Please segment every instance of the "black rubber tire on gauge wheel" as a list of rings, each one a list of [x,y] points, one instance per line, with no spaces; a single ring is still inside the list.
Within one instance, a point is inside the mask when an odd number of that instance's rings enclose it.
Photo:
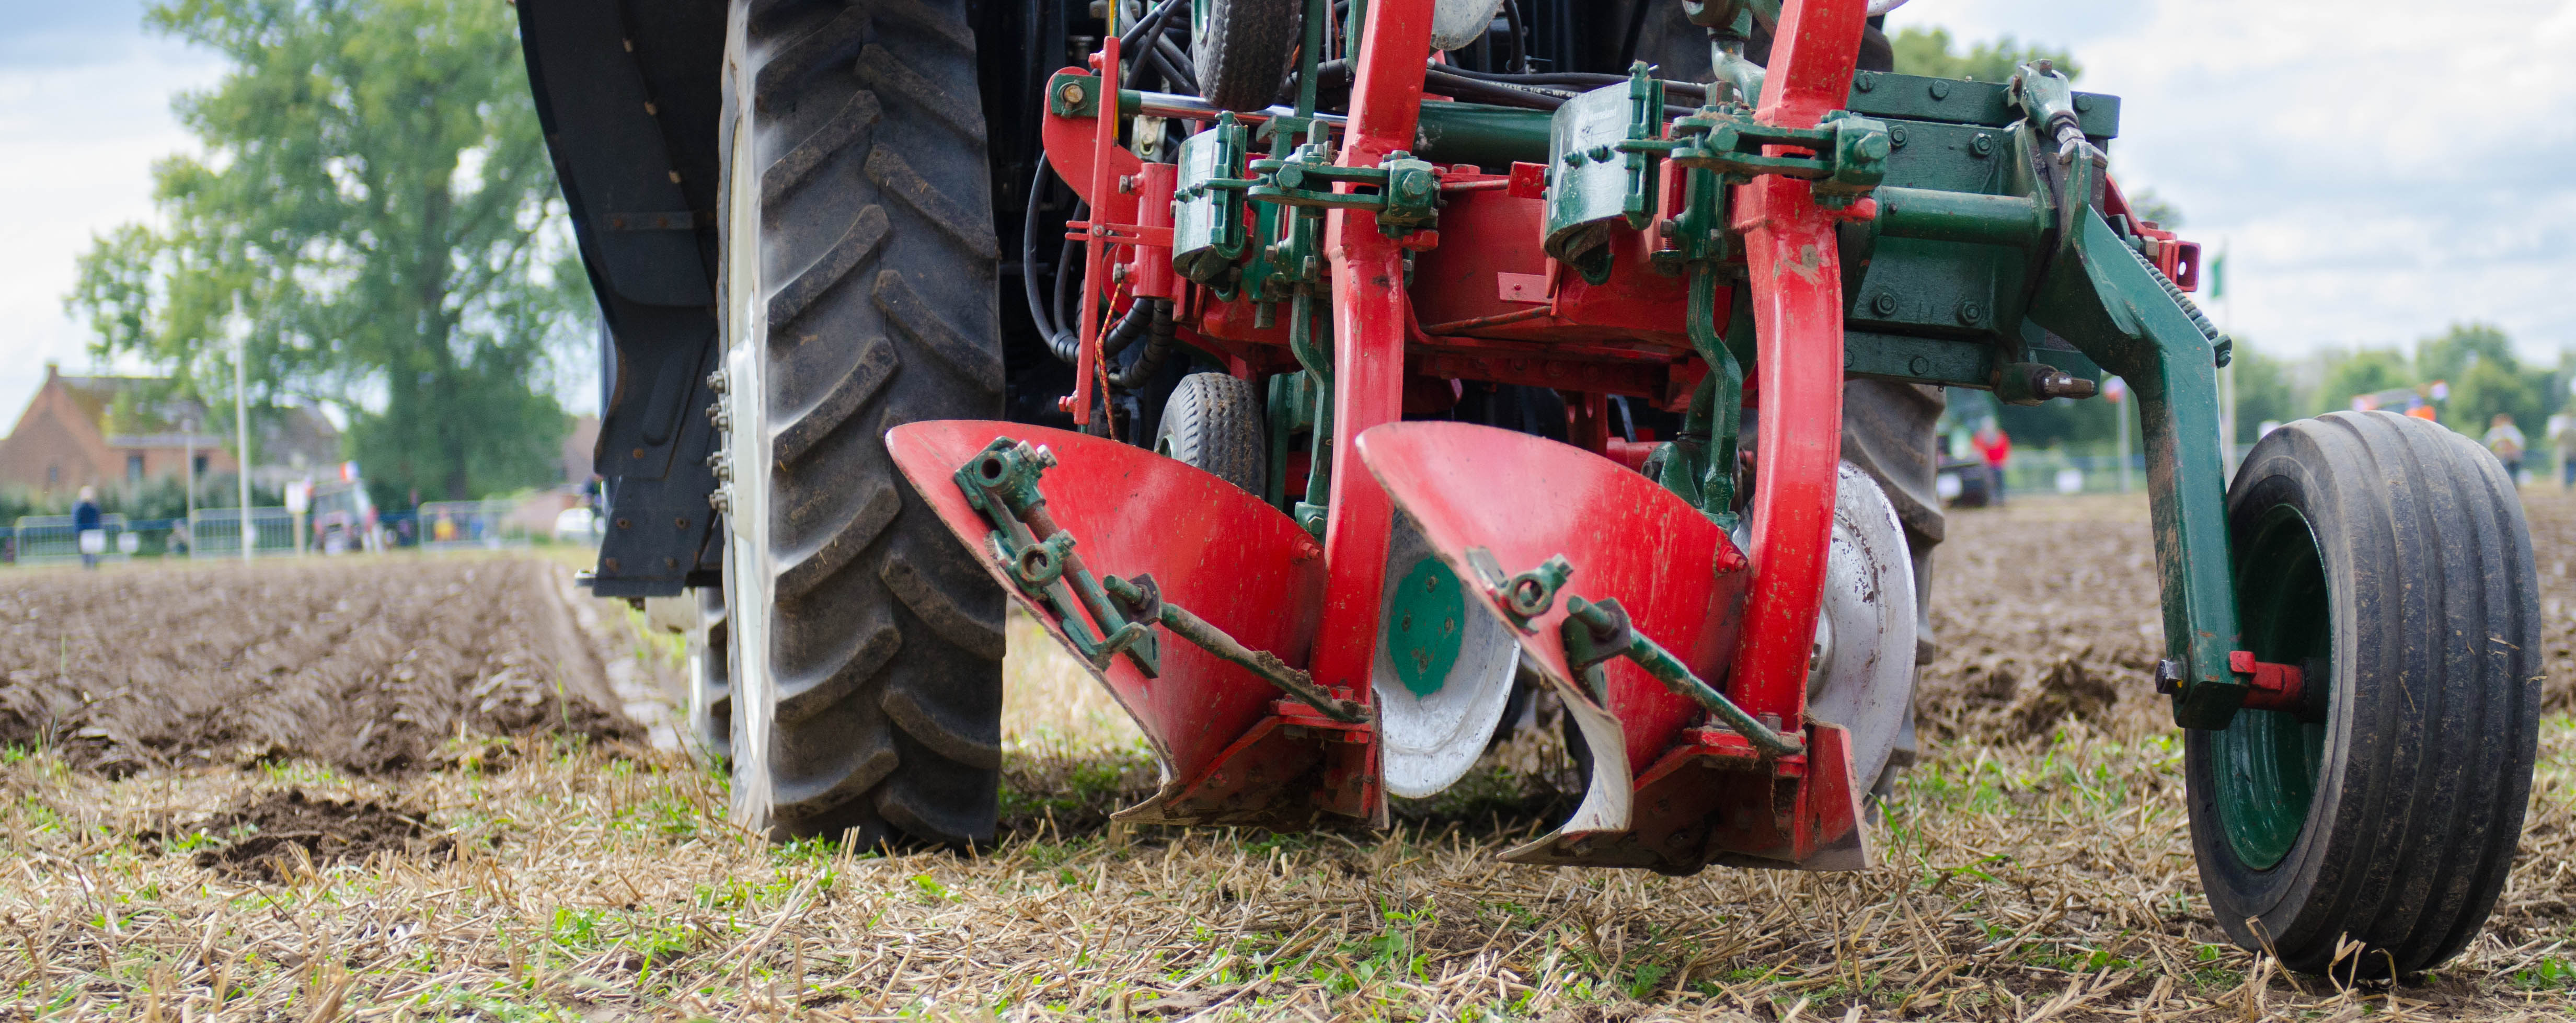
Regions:
[[[1291,69],[1291,57],[1301,40],[1304,0],[1209,0],[1207,21],[1194,27],[1192,55],[1202,98],[1220,109],[1240,112],[1258,110],[1274,103]]]
[[[2227,497],[2244,647],[2262,661],[2306,665],[2309,694],[2297,710],[2241,711],[2228,729],[2185,733],[2188,800],[2200,873],[2216,920],[2242,947],[2273,950],[2293,970],[2365,977],[2418,973],[2456,954],[2477,934],[2498,897],[2517,849],[2536,756],[2543,650],[2531,547],[2517,493],[2498,461],[2466,438],[2427,421],[2381,412],[2340,412],[2278,428],[2250,451]],[[2367,946],[2358,956],[2334,957],[2344,939]]]
[[[728,574],[737,816],[782,838],[855,832],[859,845],[908,840],[961,845],[991,838],[997,811],[1002,595],[901,477],[883,443],[887,429],[914,420],[1000,418],[1004,377],[997,323],[997,260],[974,35],[962,0],[737,3],[729,19],[723,120],[723,277],[732,423]]]
[[[1223,373],[1203,372],[1184,377],[1165,403],[1154,449],[1159,453],[1223,478],[1250,493],[1261,494],[1265,481],[1266,450],[1262,404],[1252,384]]]

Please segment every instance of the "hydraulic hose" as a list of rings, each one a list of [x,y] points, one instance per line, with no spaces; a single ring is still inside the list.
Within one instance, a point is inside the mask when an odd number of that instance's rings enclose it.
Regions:
[[[1110,383],[1115,387],[1132,390],[1141,386],[1158,374],[1176,343],[1171,301],[1162,299],[1146,299],[1138,302],[1117,328],[1117,332],[1127,332],[1141,317],[1149,325],[1135,332],[1148,335],[1146,347],[1134,364],[1110,374]],[[1131,336],[1122,341],[1114,339],[1104,345],[1104,359],[1121,351],[1136,339]]]
[[[1062,340],[1057,318],[1052,315],[1042,299],[1037,277],[1035,260],[1040,200],[1050,169],[1045,152],[1041,149],[1030,185],[1024,213],[1024,225],[1020,263],[1026,300],[1031,318],[1049,349],[1061,359],[1073,362],[1072,345],[1078,342],[1078,335],[1072,340]],[[1060,256],[1056,269],[1061,280],[1064,261]]]

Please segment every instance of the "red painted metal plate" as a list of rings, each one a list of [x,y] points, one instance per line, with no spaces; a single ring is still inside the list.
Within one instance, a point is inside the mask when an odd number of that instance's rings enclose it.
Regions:
[[[1014,423],[952,420],[909,423],[888,431],[888,449],[917,492],[1009,593],[1065,642],[1051,615],[1017,588],[989,553],[990,524],[967,503],[952,474],[999,436],[1050,447],[1059,461],[1039,482],[1048,510],[1093,572],[1128,577],[1150,572],[1166,600],[1188,609],[1252,648],[1272,652],[1294,666],[1308,665],[1325,581],[1321,548],[1286,515],[1218,477],[1144,449],[1067,431]],[[1248,672],[1164,632],[1159,677],[1147,679],[1123,656],[1096,672],[1164,758],[1171,775],[1157,801],[1176,795],[1217,763],[1221,753],[1270,713],[1280,691]]]
[[[1719,552],[1733,547],[1713,523],[1686,502],[1625,466],[1562,443],[1505,430],[1458,423],[1416,422],[1383,425],[1360,435],[1355,445],[1361,459],[1447,562],[1498,617],[1502,608],[1480,585],[1467,550],[1484,547],[1505,574],[1524,572],[1561,553],[1575,569],[1548,612],[1531,621],[1522,645],[1544,672],[1560,680],[1572,680],[1559,633],[1568,595],[1619,600],[1637,630],[1674,653],[1703,678],[1716,680],[1732,648],[1746,572],[1718,572]],[[1649,767],[1702,711],[1623,659],[1607,665],[1608,710],[1619,719],[1631,774]]]

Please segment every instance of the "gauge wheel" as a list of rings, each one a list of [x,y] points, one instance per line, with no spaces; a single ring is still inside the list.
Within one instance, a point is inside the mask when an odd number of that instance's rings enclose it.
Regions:
[[[1209,372],[1184,376],[1165,404],[1154,447],[1157,452],[1218,476],[1252,494],[1260,494],[1265,480],[1266,447],[1262,404],[1252,384],[1226,374]]]
[[[2213,914],[2238,945],[2275,954],[2293,970],[2364,976],[2411,975],[2458,953],[2478,932],[2498,897],[2517,849],[2536,757],[2543,644],[2531,548],[2518,495],[2496,459],[2465,438],[2428,421],[2381,412],[2340,412],[2276,429],[2251,450],[2227,497],[2243,646],[2260,661],[2303,667],[2305,697],[2291,710],[2240,710],[2226,729],[2185,732],[2188,802],[2197,861]]]
[[[1278,96],[1289,73],[1302,28],[1303,0],[1193,0],[1194,25],[1192,62],[1195,66],[1202,98],[1220,109],[1241,112],[1267,108]]]
[[[725,367],[726,567],[735,819],[780,839],[827,834],[853,841],[966,845],[991,839],[997,812],[1003,608],[1000,591],[903,480],[884,446],[887,429],[918,420],[1000,418],[1003,388],[996,292],[998,266],[973,34],[961,0],[733,4],[720,120]]]

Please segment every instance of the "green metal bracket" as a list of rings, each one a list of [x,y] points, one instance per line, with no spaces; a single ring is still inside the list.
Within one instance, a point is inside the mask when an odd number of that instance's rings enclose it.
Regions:
[[[1180,606],[1163,600],[1150,574],[1140,574],[1131,580],[1112,575],[1102,581],[1111,595],[1137,609],[1140,620],[1158,622],[1176,635],[1215,656],[1247,670],[1333,720],[1349,723],[1365,723],[1375,717],[1366,705],[1339,696],[1314,682],[1310,673],[1289,665],[1271,652],[1247,648],[1229,634]]]
[[[2228,654],[2239,647],[2237,607],[2230,566],[2225,508],[2226,474],[2219,452],[2217,361],[2211,341],[2164,289],[2163,283],[2096,211],[2086,208],[2042,282],[2030,316],[2106,369],[2125,378],[2141,402],[2168,657],[2158,684],[2174,697],[2174,720],[2185,728],[2225,728],[2243,700],[2249,685],[2230,670]],[[2070,194],[2087,195],[2080,175]]]
[[[1274,204],[1313,210],[1345,209],[1372,212],[1384,234],[1397,237],[1435,225],[1440,202],[1438,174],[1432,165],[1402,150],[1392,153],[1376,167],[1362,168],[1336,166],[1328,146],[1311,142],[1286,156],[1252,161],[1251,168],[1260,181],[1246,191],[1252,199]],[[1333,192],[1335,184],[1346,184],[1372,191]]]
[[[1678,695],[1690,699],[1763,752],[1781,756],[1804,754],[1803,737],[1780,732],[1774,726],[1755,718],[1698,677],[1668,651],[1631,627],[1630,619],[1614,598],[1594,602],[1570,594],[1567,601],[1568,616],[1559,627],[1568,663],[1597,702],[1606,702],[1606,677],[1600,665],[1625,656]]]
[[[1190,137],[1182,143],[1174,203],[1173,265],[1176,273],[1202,284],[1231,283],[1224,280],[1248,244],[1244,215],[1245,191],[1259,182],[1241,175],[1247,145],[1246,130],[1231,113],[1221,113],[1214,127]]]
[[[1757,175],[1774,174],[1813,181],[1818,203],[1838,208],[1872,192],[1884,179],[1893,145],[1886,124],[1848,111],[1829,111],[1815,129],[1796,129],[1764,125],[1742,108],[1709,107],[1673,122],[1671,140],[1630,142],[1631,148],[1664,150],[1677,166],[1715,170],[1738,183]],[[1813,155],[1764,155],[1766,146],[1802,149]]]
[[[1643,61],[1633,64],[1628,84],[1599,88],[1571,98],[1552,116],[1544,247],[1550,255],[1580,271],[1587,281],[1597,284],[1607,279],[1609,225],[1622,222],[1635,231],[1649,224],[1653,207],[1654,162],[1662,156],[1659,149],[1635,145],[1661,136],[1665,85]]]
[[[1075,537],[1055,526],[1038,485],[1043,472],[1057,463],[1050,449],[999,437],[958,469],[952,477],[970,505],[998,528],[988,536],[988,546],[1017,587],[1053,610],[1066,636],[1095,669],[1104,669],[1123,652],[1148,679],[1159,675],[1158,645],[1131,605],[1123,606],[1108,594],[1075,552]],[[1087,610],[1104,632],[1096,636],[1077,612],[1077,607]]]

